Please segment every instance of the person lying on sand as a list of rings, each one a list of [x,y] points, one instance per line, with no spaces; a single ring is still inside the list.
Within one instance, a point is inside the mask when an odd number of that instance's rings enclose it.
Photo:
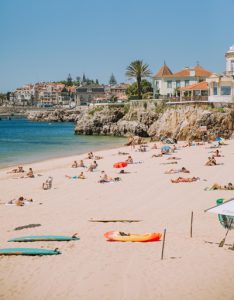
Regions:
[[[191,172],[184,167],[180,168],[182,169],[170,169],[170,170],[165,172],[165,174],[169,174],[182,173],[189,173]]]
[[[22,166],[18,166],[17,168],[12,170],[9,172],[7,173],[22,173],[26,171],[24,171]]]
[[[213,155],[212,157],[208,157],[208,161],[204,164],[207,166],[212,166],[217,165],[217,163]]]
[[[17,206],[23,206],[27,203],[25,202],[33,202],[33,200],[31,199],[27,199],[22,196],[17,199],[10,200],[7,204],[15,204]]]
[[[72,165],[72,168],[77,168],[78,166],[78,164],[76,160],[75,160]]]
[[[173,156],[172,157],[168,157],[167,160],[179,160],[182,159],[174,156]]]
[[[91,172],[95,171],[93,170],[96,169],[98,165],[96,161],[95,161],[89,166],[87,171]]]
[[[100,180],[97,182],[102,183],[109,182],[113,180],[113,179],[106,174],[105,171],[101,171]]]
[[[207,189],[210,190],[234,190],[234,186],[231,182],[229,183],[228,184],[223,186],[217,183],[213,184],[210,188]]]
[[[157,157],[162,157],[163,155],[161,152],[160,154],[156,154],[152,155],[152,158]]]
[[[104,158],[101,156],[97,156],[97,155],[93,158],[96,160],[99,160]]]
[[[128,156],[127,160],[124,161],[127,162],[129,164],[133,164],[133,160],[132,156]]]
[[[119,151],[118,154],[121,155],[129,155],[129,153],[125,152],[123,152]]]
[[[162,163],[160,164],[166,165],[173,164],[177,164],[179,162],[175,161],[172,161],[174,162],[168,162]]]
[[[85,177],[83,172],[82,171],[78,177],[78,179],[86,179],[86,177]]]
[[[190,182],[194,182],[200,179],[198,178],[200,177],[194,177],[188,178],[178,177],[178,178],[174,180],[172,178],[171,181],[173,183],[181,183]]]

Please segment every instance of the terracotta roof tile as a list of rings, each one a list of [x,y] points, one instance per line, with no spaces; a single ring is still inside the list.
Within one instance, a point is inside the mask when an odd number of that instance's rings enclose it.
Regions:
[[[208,83],[205,81],[204,81],[194,84],[184,87],[181,87],[180,90],[185,91],[200,90],[208,90]]]
[[[164,62],[164,64],[155,75],[154,77],[163,77],[168,76],[173,74],[172,72],[166,64]]]
[[[178,77],[208,77],[213,73],[209,71],[204,69],[204,68],[199,65],[198,65],[193,68],[186,68],[182,70],[171,75],[165,77],[173,77],[171,78]],[[190,73],[192,71],[194,71],[194,76],[191,76]]]

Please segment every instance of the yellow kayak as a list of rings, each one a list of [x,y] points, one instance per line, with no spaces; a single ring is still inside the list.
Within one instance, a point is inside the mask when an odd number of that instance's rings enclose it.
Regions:
[[[157,232],[152,233],[138,234],[127,234],[123,232],[115,231],[109,231],[104,234],[104,237],[109,241],[131,242],[148,242],[159,241],[161,237],[161,233],[155,233]]]

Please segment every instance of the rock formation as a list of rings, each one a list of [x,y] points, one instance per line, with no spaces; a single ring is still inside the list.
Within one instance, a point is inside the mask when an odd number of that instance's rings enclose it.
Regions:
[[[55,109],[57,110],[49,111],[51,110],[41,111],[34,111],[28,112],[27,118],[32,121],[38,121],[57,122],[76,122],[78,119],[80,112],[80,110],[74,111],[75,110],[59,109]]]
[[[219,109],[212,109],[207,106],[206,108],[190,106],[189,105],[180,107],[155,106],[155,103],[142,101],[140,105],[132,104],[127,108],[106,107],[98,107],[90,109],[78,117],[77,125],[75,130],[75,134],[127,136],[131,135],[143,137],[150,137],[154,140],[158,140],[162,136],[166,136],[180,140],[199,140],[206,136],[212,139],[218,136],[228,138],[232,135],[234,127],[234,110],[229,108]],[[206,133],[203,129],[207,129]]]

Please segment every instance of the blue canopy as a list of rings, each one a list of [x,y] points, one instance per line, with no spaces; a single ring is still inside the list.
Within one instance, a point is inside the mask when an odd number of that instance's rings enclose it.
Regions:
[[[218,137],[214,140],[219,141],[221,141],[224,140],[220,137]]]

